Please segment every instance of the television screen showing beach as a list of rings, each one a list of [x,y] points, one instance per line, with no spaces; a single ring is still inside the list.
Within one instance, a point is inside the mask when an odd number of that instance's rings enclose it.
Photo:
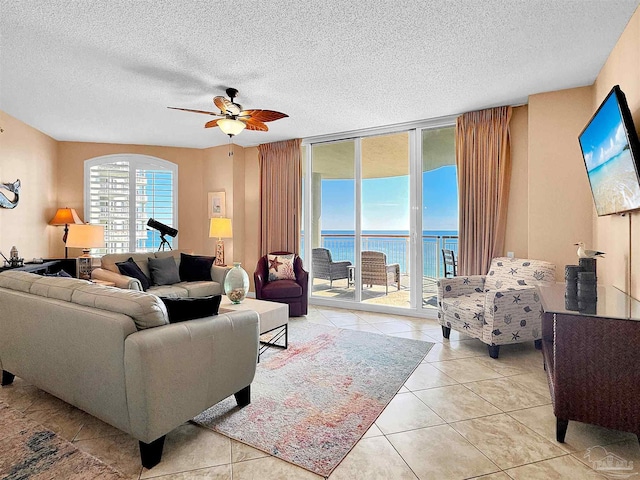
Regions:
[[[612,94],[607,100],[579,138],[598,215],[605,215],[640,208],[640,187],[633,159],[616,96]]]

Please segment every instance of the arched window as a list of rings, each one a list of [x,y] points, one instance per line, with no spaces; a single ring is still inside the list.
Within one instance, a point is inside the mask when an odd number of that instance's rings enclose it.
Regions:
[[[86,222],[105,225],[105,233],[106,253],[141,252],[157,250],[160,244],[159,231],[147,229],[147,222],[150,217],[171,227],[177,228],[178,220],[178,174],[177,165],[168,161],[149,156],[136,154],[119,154],[97,157],[84,162],[84,217]],[[177,248],[177,237],[171,240],[172,247]]]

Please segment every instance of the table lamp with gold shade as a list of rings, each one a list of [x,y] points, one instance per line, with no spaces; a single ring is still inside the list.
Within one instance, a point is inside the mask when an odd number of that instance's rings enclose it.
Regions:
[[[92,260],[90,253],[90,248],[100,248],[105,246],[104,229],[104,225],[80,224],[73,224],[69,226],[69,234],[67,240],[67,246],[71,248],[82,248],[83,252],[82,256],[78,257],[77,262],[77,268],[78,278],[90,280],[91,276],[91,266]]]
[[[214,265],[225,265],[224,254],[224,243],[221,238],[232,238],[232,226],[230,218],[218,217],[210,218],[209,238],[218,238],[216,246],[216,251]]]
[[[69,224],[83,224],[75,209],[66,207],[67,208],[59,208],[53,218],[50,220],[49,225],[60,226],[64,225],[64,233],[62,239],[65,244],[65,259],[68,258],[68,252],[67,241],[69,229]]]

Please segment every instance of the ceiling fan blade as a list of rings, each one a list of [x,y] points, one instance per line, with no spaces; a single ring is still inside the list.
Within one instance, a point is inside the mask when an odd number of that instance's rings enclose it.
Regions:
[[[241,112],[239,116],[244,119],[249,117],[262,122],[268,122],[277,120],[283,118],[288,117],[288,115],[280,112],[269,110],[256,109],[252,110],[245,110]]]
[[[267,125],[260,121],[253,118],[254,117],[250,117],[245,119],[245,118],[241,119],[246,123],[246,130],[264,131],[268,131],[268,129]]]
[[[217,107],[224,113],[226,113],[227,109],[227,103],[232,103],[229,100],[224,97],[220,96],[215,96],[217,97],[214,97],[213,101],[216,107]]]
[[[215,116],[221,116],[220,114],[212,112],[199,110],[182,108],[174,107],[168,107],[166,108],[190,112],[197,113],[205,114]]]
[[[239,114],[241,110],[241,106],[231,101],[224,97],[220,96],[216,96],[214,99],[214,104],[225,114],[235,116]]]
[[[205,124],[204,128],[210,128],[218,126],[218,121],[222,119],[215,119],[210,121]]]

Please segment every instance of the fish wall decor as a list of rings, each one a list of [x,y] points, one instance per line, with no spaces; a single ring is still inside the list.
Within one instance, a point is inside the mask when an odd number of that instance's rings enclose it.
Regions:
[[[13,193],[13,200],[10,200],[4,193],[0,191],[0,207],[3,208],[11,209],[15,208],[18,204],[19,200],[19,195],[21,183],[18,178],[15,182],[11,183],[0,183],[0,189],[5,189],[12,193]]]

